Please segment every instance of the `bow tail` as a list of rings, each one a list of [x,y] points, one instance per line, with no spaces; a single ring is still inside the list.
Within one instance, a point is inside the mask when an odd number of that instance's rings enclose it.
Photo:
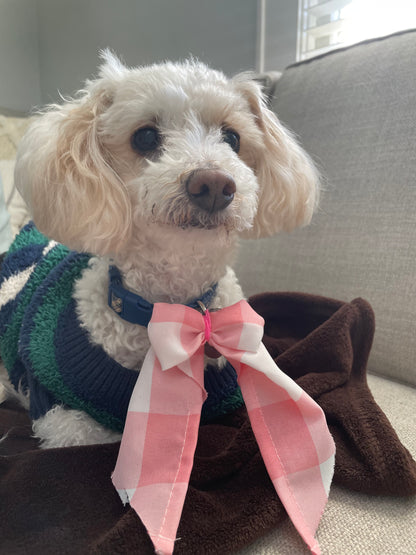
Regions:
[[[278,368],[262,343],[257,353],[245,353],[241,359],[233,361],[236,367],[238,379],[253,430],[269,475],[278,494],[288,514],[299,533],[314,554],[320,554],[319,546],[314,536],[326,504],[333,474],[334,464],[335,445],[327,426],[325,416],[321,408],[292,380]]]
[[[201,409],[206,394],[197,382],[177,366],[164,373],[151,348],[144,363],[131,399],[117,462],[112,477],[113,483],[124,503],[129,503],[139,516],[147,530],[157,553],[168,555],[172,553],[187,490],[197,441]]]

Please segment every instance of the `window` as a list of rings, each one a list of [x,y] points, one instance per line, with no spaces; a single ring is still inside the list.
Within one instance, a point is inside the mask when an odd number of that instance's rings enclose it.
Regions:
[[[297,49],[297,61],[303,60],[339,47],[349,45],[366,39],[385,35],[409,28],[416,27],[416,0],[299,0],[298,34]]]

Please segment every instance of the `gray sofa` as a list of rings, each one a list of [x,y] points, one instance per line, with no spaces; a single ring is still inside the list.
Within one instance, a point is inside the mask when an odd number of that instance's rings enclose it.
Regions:
[[[375,311],[376,332],[368,367],[368,382],[376,401],[388,417],[404,445],[416,457],[416,73],[416,31],[413,30],[349,47],[288,67],[278,79],[275,74],[265,75],[265,82],[272,108],[283,122],[295,133],[316,162],[324,178],[320,207],[310,226],[290,234],[242,244],[237,270],[247,296],[262,291],[301,291],[349,301],[359,296],[369,301]],[[317,536],[323,553],[327,555],[416,554],[416,500],[412,498],[373,497],[333,487]],[[287,523],[240,554],[300,554],[308,552],[291,525]]]

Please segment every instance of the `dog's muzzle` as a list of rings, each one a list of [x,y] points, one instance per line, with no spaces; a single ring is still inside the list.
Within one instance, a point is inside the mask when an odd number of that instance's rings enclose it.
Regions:
[[[236,190],[236,185],[231,175],[221,170],[207,169],[201,169],[193,172],[187,179],[185,184],[187,193],[192,203],[206,212],[213,213],[223,210],[233,201]]]

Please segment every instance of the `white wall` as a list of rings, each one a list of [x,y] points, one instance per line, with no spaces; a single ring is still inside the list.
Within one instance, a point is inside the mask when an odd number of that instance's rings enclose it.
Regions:
[[[243,70],[256,70],[257,26],[257,0],[0,0],[0,109],[27,111],[33,106],[59,100],[59,93],[71,95],[96,71],[99,49],[109,46],[121,55],[127,65],[138,65],[168,59],[185,58],[191,54],[228,74],[233,74]],[[297,0],[266,0],[266,45],[265,69],[281,70],[287,65],[295,61],[297,6]]]
[[[98,60],[98,50],[107,46],[119,53],[128,65],[139,65],[162,60],[185,58],[191,54],[227,73],[235,73],[242,70],[254,69],[255,65],[257,0],[42,0],[38,0],[39,20],[39,40],[42,93],[45,102],[57,98],[56,91],[58,87],[63,93],[70,94],[82,84],[83,80],[95,71]]]
[[[281,71],[286,67],[296,61],[297,32],[298,4],[297,0],[266,0],[266,7],[265,44],[265,71],[274,70]]]
[[[26,112],[34,105],[38,105],[42,102],[40,84],[38,49],[38,36],[36,4],[33,0],[0,0],[0,109],[6,109],[10,111]]]

